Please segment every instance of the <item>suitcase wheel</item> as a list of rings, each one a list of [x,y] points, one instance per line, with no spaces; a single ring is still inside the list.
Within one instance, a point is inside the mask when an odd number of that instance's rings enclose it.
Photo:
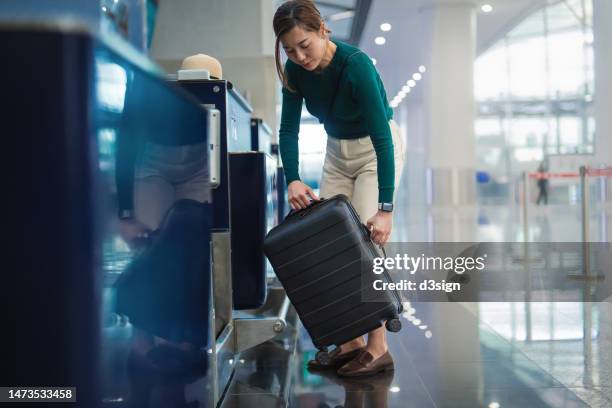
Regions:
[[[328,352],[324,351],[318,351],[316,354],[316,359],[320,364],[324,365],[328,365],[331,363],[331,359]]]
[[[401,321],[397,318],[392,318],[394,319],[387,320],[385,325],[387,330],[391,332],[398,332],[401,330],[402,326]]]

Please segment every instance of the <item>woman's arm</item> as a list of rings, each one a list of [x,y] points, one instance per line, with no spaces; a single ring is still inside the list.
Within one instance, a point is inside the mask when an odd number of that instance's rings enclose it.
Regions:
[[[347,70],[348,78],[352,86],[353,96],[359,105],[375,150],[377,158],[377,168],[379,191],[378,202],[392,202],[394,193],[395,173],[393,142],[389,122],[387,108],[383,101],[378,75],[369,57],[362,52],[352,57]]]
[[[378,202],[391,203],[393,200],[395,176],[394,147],[389,122],[389,117],[382,90],[382,84],[370,59],[365,53],[360,53],[354,56],[348,72],[353,91],[353,96],[359,105],[375,150],[377,159],[378,191]],[[367,220],[366,224],[371,231],[371,237],[374,242],[383,245],[387,242],[390,236],[392,227],[392,212],[379,211]]]
[[[299,174],[299,145],[298,143],[301,114],[303,99],[302,95],[297,92],[291,92],[283,87],[282,93],[283,97],[282,102],[282,110],[279,134],[279,147],[280,151],[287,184],[300,179]]]
[[[299,172],[299,131],[303,101],[303,97],[299,91],[292,92],[284,88],[282,89],[283,96],[281,122],[279,133],[279,146],[288,188],[288,200],[292,209],[300,209],[308,206],[311,199],[318,200],[318,198],[312,189],[300,181]]]

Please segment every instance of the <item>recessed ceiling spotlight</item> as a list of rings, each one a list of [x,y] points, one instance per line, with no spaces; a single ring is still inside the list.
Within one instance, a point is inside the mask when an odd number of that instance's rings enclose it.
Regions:
[[[483,5],[482,5],[481,9],[484,13],[488,13],[492,11],[493,9],[493,7],[489,4],[485,4]]]
[[[390,31],[392,27],[391,24],[387,23],[382,23],[380,26],[380,28],[381,30],[386,32]]]
[[[420,73],[422,73],[426,72],[426,67],[424,65],[420,65],[418,69]]]
[[[380,36],[375,38],[375,43],[378,45],[382,45],[386,43],[386,41],[385,37]]]
[[[416,81],[412,80],[409,80],[407,83],[409,87],[413,87],[416,86]]]
[[[419,73],[414,73],[412,77],[415,81],[417,81],[421,79],[422,77],[423,76]]]
[[[371,58],[373,65],[376,65],[377,64],[377,60],[375,58]]]

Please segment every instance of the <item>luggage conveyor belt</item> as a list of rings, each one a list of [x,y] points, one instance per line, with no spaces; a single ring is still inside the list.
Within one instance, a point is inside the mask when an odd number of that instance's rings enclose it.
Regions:
[[[296,371],[295,367],[298,363],[298,334],[302,328],[294,308],[290,304],[283,302],[288,305],[285,320],[286,326],[283,332],[273,338],[248,349],[237,355],[237,361],[232,378],[218,405],[222,408],[257,406],[261,408],[272,407],[286,407],[290,406],[294,386]]]
[[[257,309],[236,311],[232,309],[232,282],[230,249],[230,234],[226,232],[213,232],[212,237],[213,281],[212,307],[211,332],[216,334],[215,343],[210,349],[209,382],[210,386],[209,401],[209,406],[218,406],[230,387],[241,353],[254,347],[265,343],[284,333],[287,327],[287,316],[290,309],[290,303],[283,288],[279,285],[269,285],[265,304]]]

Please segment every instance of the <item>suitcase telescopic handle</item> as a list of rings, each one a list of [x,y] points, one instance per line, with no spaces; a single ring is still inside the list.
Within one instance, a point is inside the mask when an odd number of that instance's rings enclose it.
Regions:
[[[299,215],[304,216],[312,209],[312,207],[319,203],[326,200],[324,199],[326,198],[320,197],[318,201],[311,201],[311,203],[305,208],[297,210],[291,209],[289,213],[286,215],[285,220],[297,214],[301,214]]]

